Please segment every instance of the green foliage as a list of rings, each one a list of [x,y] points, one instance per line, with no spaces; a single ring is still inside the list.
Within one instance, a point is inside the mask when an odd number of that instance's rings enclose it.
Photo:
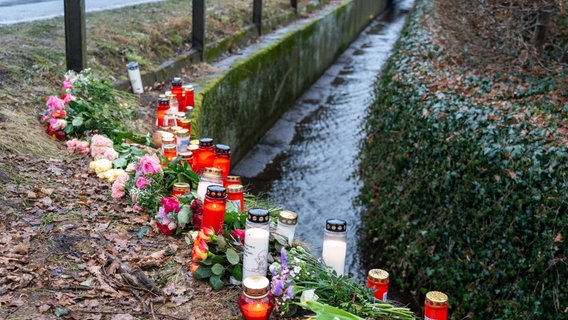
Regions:
[[[96,79],[88,69],[81,72],[73,82],[73,88],[70,93],[75,97],[75,100],[69,102],[67,109],[68,113],[68,124],[64,131],[70,137],[82,138],[93,133],[97,133],[105,135],[115,142],[121,142],[120,133],[130,131],[126,124],[133,121],[135,114],[122,100],[127,94],[116,89],[107,81]]]
[[[449,294],[451,318],[502,319],[520,318],[535,319],[559,319],[564,311],[568,297],[566,282],[567,268],[565,258],[566,246],[563,240],[568,222],[568,154],[565,147],[552,140],[554,128],[541,128],[519,120],[519,114],[528,118],[539,107],[524,103],[507,103],[507,109],[472,102],[471,96],[491,92],[492,78],[484,76],[469,78],[464,85],[462,94],[441,91],[429,93],[428,83],[413,71],[426,67],[425,74],[434,67],[430,64],[424,65],[421,52],[428,51],[419,44],[428,42],[416,22],[411,21],[384,73],[366,121],[367,135],[362,147],[361,170],[365,185],[360,201],[368,208],[363,223],[365,252],[370,252],[367,262],[391,267],[397,286],[412,292],[420,302],[428,290],[439,290]],[[537,81],[518,95],[532,95],[558,89],[555,82],[547,79],[541,83]],[[551,123],[558,120],[551,115]]]

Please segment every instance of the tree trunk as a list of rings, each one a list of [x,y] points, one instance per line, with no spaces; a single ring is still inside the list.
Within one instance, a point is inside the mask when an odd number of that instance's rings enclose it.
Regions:
[[[533,45],[536,49],[540,56],[542,54],[544,45],[549,27],[552,14],[551,10],[547,8],[542,8],[539,13],[537,20],[536,26],[532,41]]]

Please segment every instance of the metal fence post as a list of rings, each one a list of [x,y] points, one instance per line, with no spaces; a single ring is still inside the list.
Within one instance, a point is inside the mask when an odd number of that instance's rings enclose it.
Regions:
[[[292,8],[296,11],[297,11],[297,0],[291,0],[290,3]]]
[[[66,62],[67,70],[71,70],[79,72],[86,67],[86,39],[85,16],[85,5],[84,0],[64,0],[65,39],[66,41]]]
[[[200,52],[201,59],[203,62],[205,55],[204,56],[205,43],[205,0],[192,0],[192,47]]]
[[[257,27],[259,37],[262,33],[262,0],[254,0],[253,3],[253,22]]]

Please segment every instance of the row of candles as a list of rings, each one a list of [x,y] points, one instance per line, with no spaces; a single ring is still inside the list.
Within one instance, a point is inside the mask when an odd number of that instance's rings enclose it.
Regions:
[[[214,144],[213,138],[202,138],[198,140],[190,140],[191,124],[188,114],[192,113],[194,96],[193,87],[182,85],[181,78],[177,77],[172,80],[172,89],[158,99],[157,126],[160,130],[162,146],[161,150],[164,157],[171,161],[178,156],[190,165],[193,171],[200,175],[197,192],[197,196],[203,200],[202,227],[212,228],[218,235],[222,232],[227,201],[233,201],[240,211],[244,213],[244,190],[239,176],[229,175],[231,148],[223,144]],[[270,228],[270,218],[268,210],[261,208],[248,209],[245,231],[243,262],[243,291],[239,298],[239,306],[246,320],[268,320],[274,305],[274,301],[269,292],[269,281],[267,277]],[[347,224],[345,220],[337,219],[328,219],[325,226],[322,250],[322,261],[339,275],[343,275],[347,250]],[[424,320],[446,320],[448,311],[447,296],[437,290],[426,293]],[[374,297],[381,301],[387,301],[389,278],[389,273],[381,269],[373,269],[368,272],[367,286],[374,289]],[[275,232],[286,239],[291,246],[293,241],[298,218],[295,212],[284,210],[279,213]],[[188,183],[175,183],[172,192],[173,196],[182,195],[191,191]]]

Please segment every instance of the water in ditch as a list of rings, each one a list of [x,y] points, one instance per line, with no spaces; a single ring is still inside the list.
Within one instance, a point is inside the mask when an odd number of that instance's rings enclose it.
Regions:
[[[361,208],[354,203],[361,187],[361,182],[356,174],[358,164],[357,157],[362,136],[363,118],[373,96],[373,86],[399,35],[405,21],[406,14],[413,4],[413,0],[403,0],[395,4],[395,8],[375,19],[323,75],[297,101],[294,107],[284,114],[248,155],[235,166],[231,173],[241,176],[249,192],[269,199],[274,205],[299,213],[296,238],[307,244],[316,258],[321,256],[323,233],[326,219],[335,218],[346,220],[348,225],[348,251],[345,271],[359,277],[364,276],[366,268],[360,265],[359,251],[357,245]]]

